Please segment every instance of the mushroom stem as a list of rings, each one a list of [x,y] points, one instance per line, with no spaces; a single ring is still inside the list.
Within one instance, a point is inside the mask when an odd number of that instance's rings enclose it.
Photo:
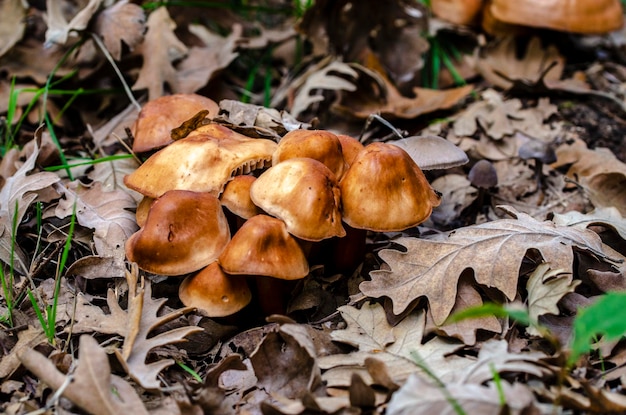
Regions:
[[[363,262],[366,250],[366,242],[367,230],[363,229],[354,228],[344,223],[344,228],[346,231],[346,237],[329,239],[329,245],[330,251],[326,257],[326,262],[325,267],[331,274],[338,273],[345,275],[349,275],[353,273],[358,266]]]
[[[268,316],[274,314],[279,314],[286,315],[287,308],[291,293],[294,287],[295,281],[283,280],[272,277],[262,276],[251,276],[254,280],[256,287],[257,301],[260,309],[264,316]]]

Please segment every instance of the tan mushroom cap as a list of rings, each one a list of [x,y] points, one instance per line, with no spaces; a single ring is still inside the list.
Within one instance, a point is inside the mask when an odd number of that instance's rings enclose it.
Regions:
[[[242,309],[250,303],[252,296],[250,289],[244,277],[227,275],[216,261],[209,265],[197,273],[186,277],[181,284],[179,288],[179,297],[182,303],[186,306],[191,306],[203,311],[209,317],[224,317],[234,314]]]
[[[293,158],[311,158],[319,161],[326,165],[335,175],[339,179],[342,175],[346,167],[342,151],[341,143],[337,136],[331,132],[322,130],[306,130],[300,129],[290,131],[282,137],[274,154],[272,160],[272,165],[275,165],[285,160]]]
[[[620,0],[526,0],[522,1],[500,0],[492,0],[490,7],[490,12],[494,18],[505,23],[544,28],[568,32],[587,34],[601,34],[617,30],[622,27],[624,18]]]
[[[209,110],[208,118],[212,118],[218,114],[219,110],[218,104],[209,98],[196,94],[175,94],[167,96],[163,96],[148,102],[144,105],[131,129],[134,139],[132,148],[134,152],[145,152],[165,146],[173,142],[171,135],[171,130],[176,128],[202,110]]]
[[[273,166],[258,177],[251,187],[250,195],[254,203],[269,214],[284,221],[290,233],[304,240],[317,241],[335,236],[345,236],[345,231],[341,222],[341,216],[339,211],[340,201],[340,192],[335,175],[321,162],[308,158],[296,158],[286,160]]]
[[[270,164],[277,143],[266,139],[252,139],[237,133],[225,127],[211,124],[212,134],[192,134],[185,138],[174,142],[154,154],[136,170],[123,178],[126,186],[147,196],[157,198],[170,190],[187,190],[210,193],[217,197],[222,191],[226,183],[238,174],[246,174],[253,170]]]
[[[442,19],[456,24],[467,25],[474,23],[479,15],[484,2],[483,0],[431,0],[431,7],[434,14]]]
[[[141,269],[152,273],[164,275],[181,275],[196,271],[216,260],[230,239],[230,233],[227,221],[219,201],[216,197],[208,193],[175,190],[168,192],[154,202],[151,207],[143,227],[128,239],[125,246],[126,254],[129,261],[136,262]]]
[[[434,207],[440,204],[440,198],[431,187],[421,170],[409,155],[402,149],[392,144],[384,143],[371,143],[357,157],[340,182],[343,220],[352,227],[382,232],[403,230],[421,223],[429,217]]]
[[[238,275],[256,275],[272,277],[287,280],[294,280],[304,278],[308,273],[309,269],[307,260],[297,240],[288,232],[285,224],[282,220],[265,215],[257,215],[246,221],[233,237],[220,256],[218,261],[226,273]]]
[[[152,204],[156,199],[146,196],[144,196],[137,206],[136,211],[136,221],[139,227],[143,227],[147,219],[150,208]]]
[[[337,136],[340,142],[344,159],[348,167],[352,164],[357,155],[364,149],[364,145],[357,139],[347,135],[342,134],[338,134]]]
[[[226,185],[223,192],[220,197],[220,200],[223,206],[236,215],[244,219],[248,219],[261,213],[261,209],[254,204],[250,196],[250,189],[256,178],[256,177],[249,175],[237,175],[229,182]]]

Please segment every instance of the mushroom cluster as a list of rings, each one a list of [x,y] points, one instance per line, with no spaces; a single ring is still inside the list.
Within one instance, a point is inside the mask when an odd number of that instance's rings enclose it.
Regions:
[[[212,317],[231,315],[244,308],[252,299],[249,281],[259,294],[257,299],[264,313],[285,312],[286,293],[292,288],[291,282],[308,276],[311,248],[323,240],[337,252],[338,270],[354,268],[364,247],[366,231],[397,231],[418,225],[429,217],[433,207],[439,205],[439,196],[430,186],[421,170],[404,150],[392,144],[374,143],[365,147],[354,138],[320,130],[295,130],[288,133],[277,144],[271,140],[249,138],[217,124],[207,124],[195,130],[185,138],[175,141],[153,154],[136,171],[125,177],[125,185],[145,195],[137,210],[137,218],[141,228],[126,243],[126,256],[142,269],[157,274],[186,276],[179,289],[179,297],[185,305],[196,307]]]

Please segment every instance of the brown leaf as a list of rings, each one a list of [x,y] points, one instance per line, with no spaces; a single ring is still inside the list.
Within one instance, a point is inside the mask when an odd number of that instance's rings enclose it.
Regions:
[[[543,49],[539,37],[533,37],[529,42],[524,52],[524,56],[519,60],[518,55],[516,38],[511,35],[500,40],[483,51],[475,60],[475,64],[479,73],[490,83],[504,89],[510,88],[513,80],[524,80],[534,84],[540,80],[543,73],[551,63],[558,63],[548,71],[543,78],[546,82],[559,80],[563,71],[565,60],[559,53],[557,48],[552,44]]]
[[[0,379],[4,379],[8,377],[19,367],[20,363],[19,355],[27,349],[32,349],[38,346],[42,343],[46,342],[46,337],[40,325],[36,326],[30,326],[25,330],[19,331],[17,335],[18,341],[8,354],[2,356],[0,360]]]
[[[51,0],[46,0],[47,20],[47,28],[45,36],[45,45],[58,44],[65,44],[71,31],[82,31],[86,29],[89,22],[94,15],[98,10],[103,2],[103,0],[89,0],[89,3],[82,9],[76,12],[69,22],[65,19],[64,11],[67,5],[65,1]]]
[[[360,289],[365,295],[373,297],[389,297],[393,302],[393,312],[399,316],[411,302],[426,295],[436,325],[443,324],[455,304],[458,278],[465,269],[472,268],[477,284],[498,289],[512,301],[517,291],[517,283],[520,264],[529,249],[537,249],[546,261],[550,261],[553,267],[572,272],[573,251],[572,247],[589,252],[610,263],[611,261],[604,252],[602,243],[597,234],[591,231],[557,226],[550,222],[540,222],[523,213],[517,213],[517,219],[503,219],[458,229],[443,238],[401,238],[396,242],[407,248],[407,253],[390,249],[381,251],[380,256],[390,266],[391,270],[378,270],[371,273],[372,281],[361,282]]]
[[[12,48],[23,36],[26,25],[24,20],[26,13],[25,3],[21,0],[4,0],[0,6],[0,57]]]
[[[316,355],[312,340],[304,326],[295,324],[283,324],[278,331],[269,333],[250,358],[255,374],[258,379],[258,386],[262,388],[268,393],[280,395],[289,398],[302,398],[306,393],[313,392],[320,384],[320,371],[316,363]]]
[[[444,386],[437,385],[430,381],[425,380],[422,376],[412,375],[405,384],[391,398],[386,413],[390,415],[405,415],[421,413],[441,414],[454,412],[449,399],[454,399],[464,413],[473,414],[489,414],[498,415],[503,413],[514,414],[524,414],[534,407],[536,401],[532,392],[527,386],[520,383],[516,383],[512,385],[505,381],[501,381],[498,385],[490,383],[486,386],[478,384],[469,384],[449,383]],[[506,403],[506,408],[502,406],[501,398]],[[504,396],[500,397],[501,392]]]
[[[238,55],[236,51],[238,42],[241,42],[243,27],[239,24],[235,24],[231,32],[228,36],[224,37],[212,33],[207,30],[205,26],[197,25],[190,25],[189,30],[201,39],[205,45],[204,47],[191,47],[186,58],[177,65],[179,92],[186,93],[192,93],[197,91],[208,84],[217,72],[227,67]]]
[[[61,179],[55,174],[48,172],[40,172],[32,173],[40,149],[36,144],[33,150],[24,163],[13,175],[7,178],[0,192],[0,260],[7,264],[11,264],[18,273],[26,274],[27,270],[25,255],[13,240],[13,222],[20,224],[31,204],[37,200],[38,196],[37,192],[50,187]]]
[[[62,395],[84,410],[94,415],[131,414],[148,414],[147,410],[132,386],[123,379],[111,374],[111,370],[106,352],[91,336],[84,335],[80,337],[79,350],[79,360],[71,381],[55,367],[53,363],[41,354],[32,349],[27,350],[19,357],[24,366],[42,381],[55,390],[63,388]]]
[[[117,334],[125,338],[128,333],[128,325],[129,321],[128,317],[128,313],[121,309],[117,300],[113,289],[107,289],[107,304],[110,312],[106,315],[100,307],[90,304],[82,293],[79,293],[77,297],[75,317],[75,323],[71,326],[65,329],[66,332],[79,333],[93,332],[107,334]]]
[[[178,74],[172,63],[188,54],[188,49],[176,36],[174,32],[176,24],[170,17],[166,7],[159,7],[149,15],[147,22],[147,31],[145,39],[140,48],[143,59],[143,64],[132,90],[148,89],[149,101],[164,95],[164,84],[167,83],[173,92],[179,92],[180,88]]]
[[[95,32],[103,38],[104,45],[115,60],[120,60],[122,52],[121,42],[126,44],[131,51],[142,42],[145,29],[145,15],[143,9],[138,5],[132,3],[128,3],[128,0],[121,0],[103,10],[97,17],[94,28]]]
[[[167,300],[166,298],[154,300],[151,296],[151,285],[149,280],[144,280],[144,287],[138,287],[137,282],[137,268],[133,266],[132,271],[126,274],[129,285],[128,330],[125,339],[121,357],[130,376],[143,387],[147,389],[160,389],[159,374],[163,369],[175,363],[174,359],[163,359],[150,363],[146,363],[146,359],[151,350],[157,347],[184,341],[186,336],[201,331],[203,328],[190,326],[176,328],[150,337],[153,330],[193,310],[191,306],[169,312],[163,315],[159,313]]]
[[[566,273],[561,270],[551,268],[549,263],[540,263],[530,276],[527,283],[528,300],[527,298],[529,318],[533,322],[538,323],[538,317],[542,315],[549,314],[559,315],[560,311],[557,304],[566,294],[572,292],[582,282],[579,280],[573,281],[571,274]],[[531,335],[540,335],[539,331],[534,326],[529,326],[526,331]]]

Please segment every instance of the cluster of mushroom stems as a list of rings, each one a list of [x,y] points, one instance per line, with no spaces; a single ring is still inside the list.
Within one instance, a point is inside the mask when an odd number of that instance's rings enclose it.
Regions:
[[[254,284],[263,313],[285,312],[285,302],[283,281],[296,281],[309,275],[310,261],[320,261],[313,255],[323,247],[327,264],[341,272],[354,268],[363,258],[366,231],[386,232],[403,230],[420,224],[430,216],[433,207],[439,205],[439,196],[430,186],[421,170],[404,150],[392,144],[374,143],[364,146],[354,138],[321,130],[293,130],[282,137],[278,144],[272,140],[247,137],[216,123],[209,123],[198,128],[182,139],[172,142],[153,154],[134,172],[125,177],[125,184],[144,195],[136,214],[140,228],[126,243],[126,257],[148,273],[170,276],[185,276],[179,288],[179,297],[185,305],[196,307],[210,317],[222,317],[236,313],[250,303],[253,295],[249,284]]]

